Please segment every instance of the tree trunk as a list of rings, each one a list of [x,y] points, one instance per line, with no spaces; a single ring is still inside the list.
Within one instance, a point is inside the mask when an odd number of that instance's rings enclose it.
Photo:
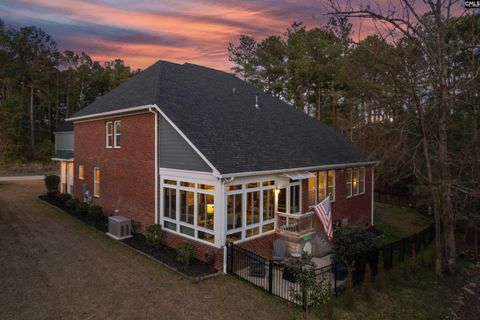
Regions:
[[[35,158],[35,140],[34,121],[34,91],[33,82],[30,88],[30,99],[29,110],[30,128],[31,156]]]

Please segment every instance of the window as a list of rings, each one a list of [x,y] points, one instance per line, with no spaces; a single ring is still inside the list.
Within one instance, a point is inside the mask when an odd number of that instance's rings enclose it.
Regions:
[[[95,167],[94,170],[94,196],[96,197],[100,197],[100,169],[97,167]]]
[[[364,194],[365,192],[365,168],[363,167],[361,167],[359,173],[359,192],[360,194]]]
[[[114,122],[114,148],[120,148],[121,144],[121,122],[122,121],[118,120]]]
[[[275,202],[274,189],[263,190],[263,221],[266,221],[274,219]]]
[[[354,168],[353,171],[352,188],[352,193],[353,195],[357,195],[359,194],[358,183],[359,174],[359,170],[358,168]]]
[[[249,192],[247,193],[246,216],[246,221],[247,225],[254,224],[260,222],[260,214],[259,216],[260,208],[260,193],[259,191],[255,191],[253,192]]]
[[[113,122],[109,121],[111,122],[106,122],[106,148],[112,148],[113,146]]]
[[[84,167],[83,165],[79,165],[78,170],[78,176],[79,180],[84,180]]]
[[[286,206],[287,197],[286,188],[283,188],[279,190],[278,195],[278,211],[281,212],[286,213],[287,211],[287,204]]]
[[[203,227],[207,229],[213,230],[214,226],[214,195],[208,194],[198,193],[197,198],[198,196],[198,226]]]
[[[227,234],[226,236],[228,241],[237,241],[258,235],[262,233],[274,231],[275,205],[276,192],[274,179],[266,181],[248,182],[231,186],[227,186]],[[286,192],[283,188],[283,196],[284,211],[286,208]]]
[[[180,221],[190,224],[194,225],[194,192],[182,190],[180,190]]]
[[[326,172],[324,171],[319,171],[317,174],[317,203],[321,202],[324,198],[325,200],[327,190],[326,186],[327,186],[326,176]]]
[[[330,200],[332,201],[335,201],[335,171],[331,170],[330,169],[327,173],[327,194],[331,195],[330,196]]]
[[[307,207],[314,206],[316,203],[316,194],[315,196],[316,190],[316,178],[314,177],[312,178],[308,178],[308,196]]]
[[[290,213],[299,213],[300,211],[300,185],[294,185],[290,186]]]
[[[352,169],[347,169],[346,172],[346,193],[347,197],[351,197],[352,195]]]
[[[347,169],[346,180],[346,190],[347,198],[350,197],[365,193],[365,170],[364,166],[359,168],[353,168]]]
[[[162,212],[164,229],[168,229],[186,236],[202,240],[207,242],[214,243],[215,239],[213,234],[215,214],[215,195],[214,197],[215,186],[188,181],[178,180],[170,178],[165,178],[162,183],[163,203]]]
[[[176,219],[176,190],[171,188],[164,188],[164,216],[169,218],[172,219]]]
[[[62,161],[61,164],[61,188],[60,192],[65,193],[67,188],[67,163],[64,161]]]
[[[236,229],[242,227],[242,210],[243,194],[239,193],[240,194],[231,194],[227,196],[227,229],[229,230]]]

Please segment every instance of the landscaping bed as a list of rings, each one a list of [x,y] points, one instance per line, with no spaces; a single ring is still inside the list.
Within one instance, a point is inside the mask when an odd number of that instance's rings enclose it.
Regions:
[[[177,251],[174,249],[166,246],[162,246],[158,248],[151,246],[146,243],[146,237],[142,234],[135,234],[130,238],[123,240],[123,242],[134,248],[147,254],[190,277],[195,278],[200,278],[217,273],[218,271],[208,264],[198,259],[194,259],[186,266],[178,261],[177,260]]]
[[[213,266],[195,258],[191,259],[188,265],[177,260],[177,250],[164,245],[154,246],[148,244],[144,235],[134,232],[132,237],[121,241],[130,246],[163,263],[173,269],[181,273],[194,280],[199,280],[218,273],[218,272]],[[95,228],[104,233],[108,232],[108,218],[102,215],[93,216],[87,212],[79,213],[76,208],[67,205],[68,199],[65,203],[65,195],[61,194],[56,196],[42,195],[38,198],[58,208],[79,220]]]

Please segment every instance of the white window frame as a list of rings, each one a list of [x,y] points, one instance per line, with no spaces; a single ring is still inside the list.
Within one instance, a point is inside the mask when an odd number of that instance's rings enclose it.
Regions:
[[[326,173],[326,192],[328,192],[329,187],[328,178],[328,174],[329,172],[333,172],[333,192],[331,198],[330,196],[330,200],[332,203],[335,202],[336,197],[335,192],[336,194],[336,171],[334,170],[327,170]]]
[[[98,183],[99,187],[100,186],[101,180],[101,173],[100,168],[98,167],[94,167],[93,177],[94,191],[94,197],[96,198],[100,198],[100,194],[101,193],[97,192],[97,183]],[[100,180],[97,182],[97,178],[96,175],[97,171],[99,171],[100,173]]]
[[[278,194],[276,191],[275,179],[266,178],[258,181],[252,181],[241,183],[232,182],[231,185],[240,185],[243,187],[238,190],[225,191],[225,216],[226,218],[224,223],[225,237],[226,239],[230,234],[241,233],[241,239],[235,241],[235,243],[250,240],[275,232],[275,222],[278,199],[277,201]],[[228,196],[238,194],[242,194],[242,225],[234,229],[228,230],[227,214]],[[259,222],[248,224],[246,220],[247,216],[247,194],[252,192],[259,192],[260,196],[259,200]],[[264,201],[263,196],[265,190],[274,190],[274,214],[272,219],[264,220],[263,217],[263,205]],[[249,230],[258,228],[258,233],[249,237],[246,237],[248,229]],[[264,226],[272,224],[273,222],[274,226],[272,230],[263,230]],[[251,183],[258,183],[258,187],[252,188],[247,188],[246,186]],[[264,186],[263,183],[267,181],[274,181],[273,185]],[[296,184],[300,185],[300,197],[301,195],[301,185],[299,182]],[[290,192],[288,187],[286,192]],[[287,195],[287,203],[289,197]],[[300,205],[301,207],[301,200]]]
[[[105,127],[105,142],[106,148],[110,149],[113,148],[114,142],[114,126],[112,121],[107,121]],[[109,125],[113,126],[112,127],[112,133],[109,133],[109,129],[108,131]],[[109,143],[109,137],[112,137],[112,143],[110,146]]]
[[[190,239],[216,247],[219,238],[216,216],[219,209],[216,204],[220,202],[217,198],[217,189],[218,187],[214,181],[201,181],[196,179],[192,179],[180,177],[167,176],[163,176],[161,180],[161,202],[162,204],[160,208],[161,216],[162,229],[167,232],[171,232]],[[214,199],[214,222],[213,229],[209,229],[198,225],[198,216],[199,212],[198,207],[198,193],[204,194],[213,195]],[[180,190],[194,192],[194,223],[192,224],[180,220]],[[175,219],[165,216],[164,203],[165,199],[165,188],[175,189],[176,198]],[[203,232],[214,236],[214,242],[209,242],[198,237],[199,232]],[[189,228],[194,230],[194,236],[184,233],[180,231],[181,226]],[[200,189],[198,186],[201,184],[214,186],[215,190]],[[164,221],[175,224],[175,230],[164,227]],[[195,188],[185,186],[181,186],[181,182],[195,183]],[[176,181],[176,184],[165,183],[165,180],[169,180]]]
[[[350,168],[346,169],[346,185],[347,193],[346,198],[350,198],[365,194],[366,193],[365,186],[366,188],[365,181],[365,174],[366,168],[364,167],[356,167],[354,168]],[[353,183],[355,174],[357,174],[357,186],[355,194],[354,192]],[[360,186],[362,186],[362,192],[360,192]],[[349,174],[350,175],[350,179],[348,179]]]
[[[84,165],[79,165],[78,168],[78,179],[80,180],[84,180]]]
[[[351,198],[353,195],[352,180],[353,182],[353,170],[352,168],[348,168],[347,170],[346,168],[346,192],[347,190],[346,198]]]
[[[115,120],[113,123],[113,147],[117,149],[120,149],[121,147],[121,141],[119,145],[117,145],[117,136],[119,136],[121,140],[121,130],[122,132],[121,125],[121,120]],[[120,126],[120,131],[118,134],[117,131],[117,122]]]

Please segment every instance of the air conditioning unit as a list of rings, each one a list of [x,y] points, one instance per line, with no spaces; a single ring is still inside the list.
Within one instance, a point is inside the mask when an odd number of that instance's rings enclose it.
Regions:
[[[109,218],[108,229],[107,235],[117,240],[121,240],[132,237],[131,236],[131,220],[122,216],[118,215],[114,215],[116,216],[110,216]]]

